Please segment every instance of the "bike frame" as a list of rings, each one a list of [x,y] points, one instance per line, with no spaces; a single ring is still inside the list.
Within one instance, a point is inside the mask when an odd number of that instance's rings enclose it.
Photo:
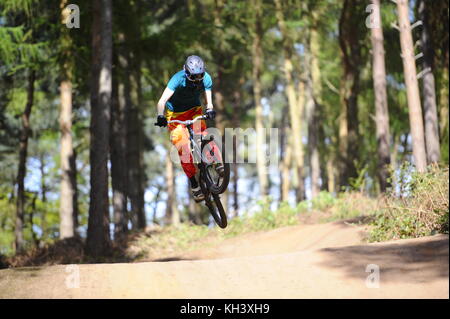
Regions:
[[[180,124],[185,125],[188,130],[189,134],[189,138],[191,143],[191,150],[193,154],[194,158],[194,163],[203,163],[207,165],[210,164],[208,159],[204,155],[202,151],[204,145],[203,144],[205,141],[205,145],[214,140],[212,136],[211,139],[207,140],[201,140],[201,145],[199,146],[197,142],[196,142],[194,138],[195,134],[192,127],[195,122],[199,120],[203,120],[207,119],[204,115],[200,116],[199,116],[192,120],[181,121],[179,120],[174,120],[168,121],[168,124],[172,123],[176,123]]]

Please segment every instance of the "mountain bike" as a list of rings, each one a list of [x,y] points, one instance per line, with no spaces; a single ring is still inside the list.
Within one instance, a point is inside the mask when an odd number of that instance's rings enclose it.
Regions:
[[[220,154],[214,154],[214,150],[211,143],[214,139],[214,135],[208,138],[204,138],[201,134],[196,136],[193,129],[193,125],[196,121],[208,119],[205,115],[201,115],[192,120],[181,121],[175,120],[168,121],[168,124],[173,123],[183,124],[188,129],[191,148],[190,149],[193,157],[194,163],[197,163],[198,171],[198,179],[202,192],[205,197],[205,203],[218,226],[224,229],[227,225],[227,217],[219,196],[222,193],[227,189],[230,176],[230,166],[224,159],[224,151]],[[215,169],[220,162],[223,166],[223,172],[222,177]]]

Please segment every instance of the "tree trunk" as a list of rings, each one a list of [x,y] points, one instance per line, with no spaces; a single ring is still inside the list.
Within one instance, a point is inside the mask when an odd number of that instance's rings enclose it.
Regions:
[[[400,135],[394,135],[393,140],[393,150],[390,157],[390,160],[392,168],[391,170],[393,174],[391,175],[392,183],[391,181],[392,186],[392,190],[393,189],[395,193],[398,184],[396,174],[399,165],[398,164],[398,152],[400,144]]]
[[[40,184],[41,192],[41,200],[43,203],[47,202],[47,187],[45,177],[46,177],[45,168],[46,163],[45,162],[45,156],[44,154],[40,154],[39,159],[40,164],[39,169],[41,176],[41,186]]]
[[[137,95],[137,99],[139,126],[138,136],[139,150],[139,166],[140,182],[138,191],[139,199],[139,204],[140,208],[138,218],[138,224],[140,229],[145,229],[146,225],[147,225],[145,211],[145,190],[147,182],[146,177],[145,171],[144,154],[144,127],[142,118],[143,110],[142,85],[141,80],[142,76],[141,69],[141,57],[138,50],[135,61],[136,61],[135,70],[136,81]]]
[[[303,170],[303,146],[301,132],[302,105],[299,105],[299,100],[296,95],[293,78],[292,77],[293,68],[292,59],[292,52],[293,46],[287,32],[282,4],[280,0],[275,0],[276,12],[278,23],[283,39],[284,67],[284,76],[286,84],[286,92],[288,100],[291,123],[292,144],[295,167],[298,175],[297,201],[302,200]]]
[[[280,127],[280,132],[279,136],[280,140],[279,153],[279,158],[284,159],[286,151],[286,128],[284,124],[286,121],[286,117],[282,117],[279,125]],[[284,165],[283,160],[282,160],[278,162],[279,178],[279,205],[283,200],[283,186],[284,182],[283,177],[283,173]]]
[[[128,231],[127,210],[127,171],[126,148],[126,136],[127,132],[125,92],[124,84],[118,82],[118,72],[113,72],[113,92],[112,99],[111,122],[110,152],[111,168],[111,177],[113,193],[114,236],[115,240],[121,241]],[[120,66],[120,61],[124,58],[115,54],[114,55],[117,59],[115,65]],[[122,50],[118,47],[117,51]],[[119,39],[122,37],[119,34]]]
[[[312,90],[313,104],[308,123],[308,144],[310,152],[311,180],[311,194],[313,198],[319,194],[320,190],[320,174],[319,147],[319,114],[323,105],[322,98],[322,93],[321,74],[319,64],[320,44],[317,23],[319,19],[316,9],[312,13],[312,21],[313,25],[310,32],[310,48],[311,54],[310,59]]]
[[[410,128],[411,132],[413,149],[413,155],[416,167],[419,172],[425,172],[427,164],[426,161],[426,154],[422,113],[419,90],[416,71],[415,56],[410,22],[409,19],[409,9],[408,0],[397,0],[397,4],[400,33],[400,41],[402,53],[403,67],[407,93],[407,97],[409,109]]]
[[[33,197],[31,205],[31,208],[29,216],[29,223],[30,225],[34,225],[33,219],[34,215],[34,213],[36,210],[36,201],[38,197],[38,192],[36,192]],[[33,242],[35,247],[39,247],[40,243],[38,236],[33,227],[31,227],[31,233]]]
[[[233,143],[232,147],[233,151],[233,162],[231,163],[232,167],[233,175],[233,216],[237,217],[239,213],[238,178],[238,173],[237,152],[237,137],[233,136]],[[241,89],[237,89],[234,94],[235,110],[233,114],[232,120],[234,128],[239,127],[240,123],[240,113],[239,111],[241,107],[242,99],[242,93]],[[239,81],[239,87],[243,87],[244,79],[242,76]]]
[[[25,191],[24,182],[26,174],[26,166],[28,145],[28,141],[30,133],[30,116],[33,104],[34,97],[34,93],[35,71],[31,69],[28,78],[27,101],[22,117],[22,130],[20,134],[19,165],[18,166],[17,183],[18,187],[16,203],[16,212],[15,235],[15,251],[19,252],[23,250],[24,240],[23,234],[25,207]]]
[[[142,55],[141,47],[138,45],[133,50],[129,50],[128,55],[129,60],[128,63],[129,67],[131,100],[128,122],[128,145],[130,149],[127,153],[128,161],[130,165],[129,172],[131,176],[131,183],[127,186],[133,192],[130,198],[133,220],[133,229],[145,229],[146,225],[145,206],[144,193],[146,181],[146,176],[143,158],[144,144],[144,139],[142,113],[142,108],[143,104],[141,79]],[[126,36],[129,43],[140,43],[140,33],[143,25],[141,8],[138,3],[134,2],[130,9],[134,20]]]
[[[47,191],[45,167],[45,156],[44,154],[40,154],[39,158],[40,164],[40,168],[39,166],[41,177],[41,200],[44,205],[47,201]],[[41,225],[40,225],[42,232],[41,239],[42,241],[46,241],[47,237],[47,229],[46,216],[46,212],[42,210],[41,215]]]
[[[357,99],[359,92],[359,78],[361,66],[361,48],[359,40],[358,25],[360,17],[359,12],[360,8],[348,0],[344,0],[341,16],[339,22],[339,37],[340,51],[343,68],[340,91],[341,107],[339,134],[340,139],[339,144],[339,152],[340,158],[339,163],[340,181],[340,185],[344,186],[349,184],[349,179],[357,177],[357,172],[355,162],[358,158],[359,150],[358,112]]]
[[[292,140],[293,136],[290,131],[291,130],[287,127],[284,128],[285,139],[284,144],[285,150],[282,159],[281,178],[281,202],[287,202],[289,199],[289,194],[291,182],[290,173],[291,166],[292,160],[292,144],[293,146]]]
[[[435,80],[433,72],[434,68],[433,62],[434,58],[434,51],[431,44],[432,42],[430,38],[431,36],[428,20],[428,11],[426,5],[426,1],[421,0],[419,6],[419,16],[423,23],[421,37],[421,44],[423,55],[423,68],[424,72],[423,79],[424,116],[426,149],[427,155],[427,163],[430,164],[439,162],[440,158],[439,125],[437,113]]]
[[[177,208],[176,201],[175,176],[174,171],[174,166],[172,161],[169,157],[166,161],[166,172],[167,190],[166,213],[165,218],[166,224],[175,225],[180,225],[180,217],[179,212]]]
[[[156,224],[158,223],[157,216],[157,212],[158,204],[161,193],[163,189],[160,187],[158,187],[157,191],[152,204],[153,204],[152,222],[152,224]]]
[[[61,159],[61,184],[60,207],[59,213],[60,215],[60,239],[69,238],[74,236],[73,213],[73,199],[74,189],[72,188],[71,177],[72,173],[71,168],[70,161],[73,156],[72,138],[71,131],[72,119],[71,121],[72,111],[72,98],[71,89],[72,85],[70,80],[63,80],[61,83],[61,106],[60,119],[61,141],[61,149],[60,153]]]
[[[222,83],[223,71],[224,67],[222,62],[225,58],[223,45],[226,41],[224,37],[223,27],[221,14],[223,7],[223,0],[215,0],[213,12],[215,32],[215,36],[217,43],[216,51],[214,55],[216,61],[217,69],[217,75],[215,79],[214,88],[214,106],[217,112],[215,123],[216,126],[219,130],[222,135],[224,134],[225,122],[225,106],[224,87]]]
[[[107,166],[109,149],[110,111],[112,83],[111,81],[112,63],[112,0],[94,0],[92,39],[92,50],[93,54],[92,67],[91,102],[91,120],[90,133],[91,137],[90,154],[91,171],[90,176],[90,200],[86,250],[87,254],[96,257],[109,254],[111,248],[109,226],[108,174]]]
[[[254,12],[253,39],[252,49],[253,81],[253,89],[255,108],[255,125],[257,137],[256,138],[256,155],[258,179],[259,181],[260,195],[263,199],[268,195],[268,190],[267,170],[265,164],[266,160],[264,144],[265,140],[261,99],[261,79],[263,54],[262,49],[262,5],[260,0],[253,0],[252,4]]]
[[[328,183],[327,188],[329,193],[336,194],[336,175],[335,170],[336,172],[335,165],[335,160],[333,156],[329,156],[326,166],[327,168]]]
[[[319,155],[318,142],[319,144],[318,137],[318,120],[317,111],[318,110],[314,109],[309,123],[308,137],[308,141],[310,148],[310,158],[311,180],[311,197],[314,198],[319,194],[320,190],[320,166]]]
[[[61,150],[60,148],[61,164],[60,207],[59,206],[60,224],[60,239],[69,238],[74,236],[73,211],[73,199],[74,189],[72,188],[71,177],[73,173],[71,169],[70,161],[73,155],[72,134],[72,68],[72,55],[71,57],[72,48],[69,31],[64,24],[61,24],[62,35],[61,40],[61,47],[63,58],[61,65],[61,72],[60,97],[61,101],[60,116],[59,120],[61,136]],[[65,8],[68,0],[61,0],[60,5],[62,22],[65,22],[69,12]]]
[[[226,66],[223,62],[228,58],[227,51],[225,47],[227,41],[225,37],[225,29],[223,23],[222,13],[224,6],[224,0],[215,0],[212,11],[214,32],[214,42],[212,56],[214,57],[217,68],[217,75],[214,80],[214,107],[217,113],[214,122],[215,126],[223,137],[225,128],[227,123],[226,107],[225,102],[227,100],[226,89],[226,85],[223,80],[223,76]],[[226,212],[228,209],[228,204],[229,200],[227,191],[221,195],[221,201]],[[210,15],[205,10],[204,15]]]
[[[130,84],[131,100],[127,122],[128,126],[127,137],[127,151],[128,173],[128,188],[131,207],[131,214],[133,229],[144,229],[146,225],[144,207],[143,188],[142,190],[143,180],[142,178],[143,174],[141,158],[142,146],[142,135],[140,131],[142,128],[138,105],[139,97],[138,99],[139,92],[138,80],[135,72],[130,69]],[[132,56],[128,62],[128,64],[132,60]]]
[[[295,109],[295,113],[297,114],[300,128],[299,129],[300,133],[299,137],[292,136],[290,148],[292,153],[296,157],[293,162],[295,174],[297,175],[297,185],[295,190],[297,203],[306,199],[306,194],[304,176],[304,149],[302,139],[302,127],[303,115],[305,107],[306,96],[305,83],[302,78],[298,82],[297,88],[298,94],[297,99],[297,103]],[[298,146],[298,150],[294,149]],[[300,140],[300,144],[298,141],[295,140]],[[291,120],[291,126],[292,124],[292,118]]]
[[[138,229],[138,224],[137,219],[139,207],[138,192],[138,186],[141,183],[137,179],[139,172],[138,163],[136,159],[140,159],[138,154],[139,150],[138,135],[137,112],[135,107],[133,106],[131,78],[132,69],[131,64],[131,59],[129,50],[125,45],[128,40],[127,34],[119,33],[118,38],[121,46],[118,50],[118,64],[121,71],[121,77],[118,83],[118,100],[120,109],[123,114],[120,119],[124,121],[125,132],[121,131],[121,134],[125,133],[125,154],[120,154],[125,157],[125,180],[123,181],[126,196],[125,201],[130,203],[130,211],[127,213],[127,205],[125,209],[125,221],[123,221],[127,226],[130,221],[132,229]],[[123,229],[123,225],[119,228]]]
[[[449,73],[447,68],[443,73],[441,79],[441,88],[439,93],[440,107],[439,116],[440,114],[440,134],[441,140],[448,143],[449,125],[449,98],[448,91],[449,93],[448,81],[448,75]],[[445,143],[443,142],[442,145]]]
[[[379,183],[381,192],[385,192],[388,186],[388,167],[390,163],[390,141],[389,118],[386,85],[386,80],[383,31],[381,22],[380,5],[380,0],[371,0],[375,7],[374,17],[379,27],[371,28],[371,36],[373,55],[373,63],[372,68],[374,88],[375,100],[376,126],[376,130],[378,157],[378,168],[377,168]]]
[[[338,161],[337,165],[338,171],[338,180],[339,186],[346,186],[346,168],[348,160],[348,131],[347,106],[345,102],[344,96],[346,91],[345,86],[346,86],[344,78],[342,76],[341,80],[339,92],[340,100],[340,109],[338,123],[339,121],[339,131],[338,154]]]
[[[309,93],[307,97],[312,98],[308,104],[307,116],[308,132],[308,139],[309,159],[310,167],[311,189],[311,197],[314,198],[319,194],[320,190],[320,170],[319,151],[318,146],[319,142],[318,133],[318,107],[321,107],[317,100],[317,91],[314,90],[314,86],[317,86],[317,83],[313,83],[318,80],[313,78],[312,77],[311,86],[307,85]],[[311,71],[314,73],[314,70]]]
[[[70,178],[71,182],[71,186],[73,190],[73,196],[72,200],[73,204],[73,227],[74,235],[77,236],[78,234],[77,229],[79,225],[79,221],[78,220],[79,216],[78,197],[77,176],[76,159],[77,161],[77,152],[75,148],[73,148],[73,154],[70,160],[71,173]]]

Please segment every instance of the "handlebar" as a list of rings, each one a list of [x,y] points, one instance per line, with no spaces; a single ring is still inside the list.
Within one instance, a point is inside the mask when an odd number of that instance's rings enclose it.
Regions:
[[[167,122],[170,123],[177,123],[185,125],[191,125],[197,121],[197,120],[201,120],[206,119],[208,118],[204,115],[200,116],[199,116],[192,120],[181,121],[179,120],[172,120]]]
[[[198,120],[206,120],[207,118],[207,116],[206,115],[202,115],[197,117],[192,120],[181,121],[179,120],[174,120],[168,121],[168,124],[173,123],[178,123],[184,125],[188,125],[186,126],[192,125]],[[155,125],[157,124],[156,122]]]

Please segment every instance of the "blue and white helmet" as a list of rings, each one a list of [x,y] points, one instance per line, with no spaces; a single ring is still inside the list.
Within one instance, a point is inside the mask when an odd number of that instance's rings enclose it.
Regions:
[[[198,82],[202,81],[205,74],[205,66],[203,61],[200,57],[195,55],[190,55],[186,60],[185,65],[184,63],[184,68],[186,75],[186,76],[189,80],[194,82]]]

